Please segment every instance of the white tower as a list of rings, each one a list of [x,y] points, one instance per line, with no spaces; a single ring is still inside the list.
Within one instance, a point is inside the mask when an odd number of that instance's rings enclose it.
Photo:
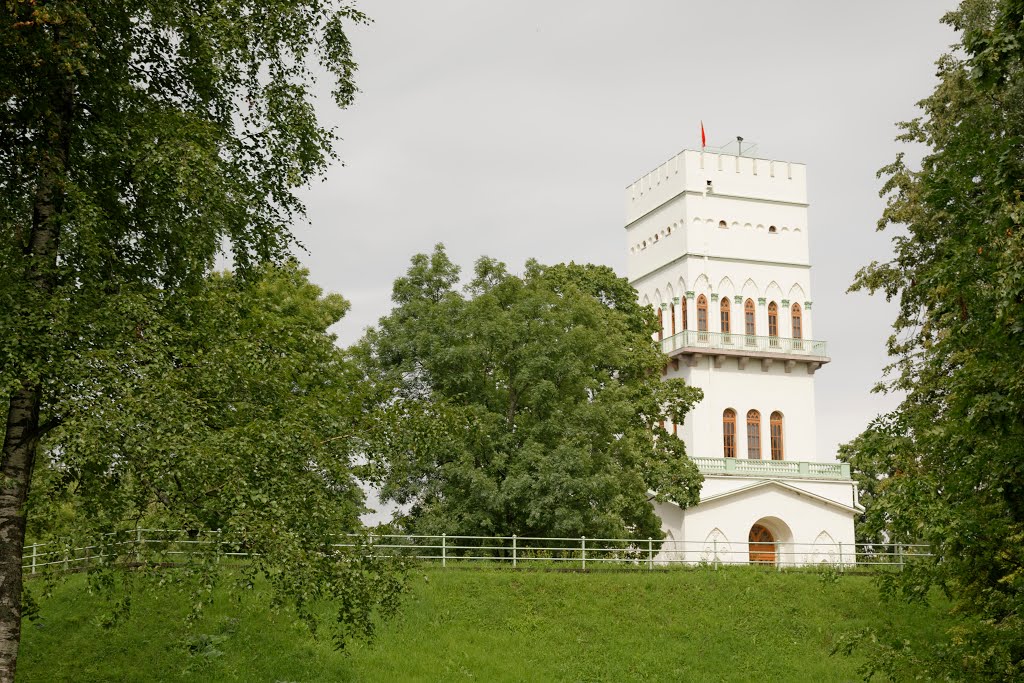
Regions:
[[[715,556],[720,561],[759,561],[798,564],[826,560],[853,561],[853,519],[860,509],[848,466],[815,452],[814,373],[829,361],[825,342],[813,339],[806,168],[801,164],[735,155],[685,150],[626,188],[628,276],[643,303],[655,306],[662,324],[661,341],[671,361],[665,375],[682,378],[704,391],[704,398],[682,425],[665,425],[686,443],[687,451],[705,476],[700,505],[684,511],[671,504],[658,509],[670,538],[662,557],[696,561]]]

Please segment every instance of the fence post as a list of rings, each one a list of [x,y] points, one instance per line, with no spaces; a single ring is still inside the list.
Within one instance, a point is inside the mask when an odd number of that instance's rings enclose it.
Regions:
[[[900,571],[903,571],[904,567],[904,558],[902,544],[898,542],[897,546],[897,550],[899,562]]]
[[[34,543],[32,546],[31,567],[31,573],[34,574],[36,573],[37,559],[37,548],[38,544]]]
[[[648,569],[651,570],[653,569],[653,557],[652,542],[652,538],[648,536]]]
[[[512,560],[513,568],[517,568],[517,536],[513,533],[512,540],[512,547],[513,553]]]
[[[839,551],[839,571],[844,573],[845,569],[845,563],[843,549],[843,543],[838,541]]]
[[[442,534],[442,567],[446,567],[446,534]]]
[[[585,570],[586,568],[586,547],[585,543],[586,537],[581,535],[582,564],[582,569]]]
[[[780,543],[777,541],[775,541],[775,549],[776,563],[777,571],[780,572],[782,571],[782,558],[780,550]]]
[[[714,560],[713,565],[715,570],[719,569],[718,568],[718,559],[717,540],[717,536],[713,540],[713,553],[714,551],[713,560]]]

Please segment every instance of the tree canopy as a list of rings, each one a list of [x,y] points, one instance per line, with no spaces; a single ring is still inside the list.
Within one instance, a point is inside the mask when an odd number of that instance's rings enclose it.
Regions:
[[[634,289],[605,266],[568,264],[545,266],[530,260],[522,276],[509,273],[505,265],[488,257],[477,260],[472,280],[459,292],[459,270],[439,244],[431,255],[415,255],[406,275],[393,283],[394,308],[361,342],[361,360],[376,392],[375,409],[383,426],[367,448],[383,497],[409,507],[400,524],[412,532],[448,534],[661,538],[660,524],[649,499],[674,501],[685,507],[698,501],[702,479],[680,441],[663,429],[665,419],[680,424],[702,393],[677,379],[661,381],[667,359],[651,337],[657,325],[651,308],[638,306]]]
[[[892,583],[910,597],[925,596],[930,585],[944,585],[966,619],[946,645],[908,651],[944,678],[1020,680],[1024,673],[1024,374],[1024,47],[1024,1],[967,0],[943,19],[960,32],[961,43],[938,61],[939,85],[919,105],[922,116],[902,124],[901,142],[922,144],[927,150],[919,168],[911,167],[902,155],[880,171],[888,201],[878,229],[895,229],[893,260],[872,264],[859,271],[853,289],[880,291],[900,304],[889,346],[893,361],[888,387],[907,394],[900,406],[846,448],[844,456],[857,468],[873,474],[871,532],[928,542],[935,557],[900,576]]]
[[[13,0],[0,6],[0,289],[0,388],[6,409],[0,487],[0,681],[14,679],[21,612],[21,560],[30,491],[39,445],[62,428],[61,447],[68,458],[87,449],[73,438],[70,425],[105,433],[83,413],[105,395],[119,395],[124,407],[106,406],[112,432],[146,434],[164,447],[164,464],[131,480],[137,496],[146,487],[162,492],[173,506],[201,493],[169,486],[172,468],[185,483],[204,474],[189,467],[231,470],[241,451],[224,442],[226,463],[185,463],[187,453],[205,460],[213,451],[214,436],[194,448],[143,427],[145,414],[124,389],[141,378],[168,379],[160,370],[169,360],[153,346],[160,340],[188,345],[160,334],[187,334],[182,309],[165,324],[156,324],[151,312],[171,313],[172,302],[200,296],[218,251],[228,250],[241,279],[256,277],[262,262],[283,260],[292,244],[290,225],[304,213],[295,191],[327,167],[335,135],[318,121],[313,104],[317,72],[328,75],[336,104],[344,107],[354,98],[354,63],[344,23],[365,21],[357,10],[326,0],[141,0]],[[204,513],[193,511],[197,524],[244,519],[215,505],[240,505],[242,498],[214,496]],[[195,403],[171,400],[161,417],[196,418]],[[108,520],[141,504],[116,496]],[[253,536],[283,528],[253,514]],[[161,359],[146,367],[135,346]],[[118,377],[112,358],[133,358]],[[267,477],[283,477],[281,466],[262,470]],[[169,387],[146,388],[157,401]],[[94,457],[111,456],[114,444],[106,444]],[[95,496],[96,518],[109,502]],[[269,416],[256,410],[257,423],[266,426]],[[132,427],[115,418],[138,419]],[[102,488],[102,476],[89,481]]]
[[[328,330],[347,310],[348,302],[309,283],[305,271],[290,263],[280,267],[264,265],[243,278],[226,273],[210,275],[196,291],[169,297],[151,292],[133,297],[134,307],[118,317],[130,342],[91,355],[70,404],[54,406],[66,419],[45,438],[30,503],[35,513],[28,523],[33,540],[63,537],[102,544],[101,534],[121,531],[128,525],[196,532],[215,531],[226,547],[244,551],[250,559],[233,574],[233,581],[249,586],[262,573],[280,601],[291,601],[314,629],[321,623],[310,606],[318,600],[335,600],[340,614],[333,632],[343,646],[348,636],[372,633],[374,611],[392,611],[400,588],[391,564],[366,552],[361,539],[345,536],[360,530],[364,501],[353,458],[363,424],[362,377]],[[94,579],[125,586],[122,563],[149,559],[145,550],[130,544],[110,546],[94,565],[101,575]],[[211,584],[220,580],[213,547],[209,557],[197,552],[176,574]],[[342,551],[342,542],[356,547]]]

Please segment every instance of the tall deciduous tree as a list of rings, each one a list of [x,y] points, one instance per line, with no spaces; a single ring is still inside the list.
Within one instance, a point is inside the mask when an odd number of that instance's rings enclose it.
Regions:
[[[0,5],[0,289],[0,392],[5,410],[0,492],[0,682],[13,680],[20,629],[21,559],[29,493],[40,439],[68,418],[58,407],[72,407],[88,381],[89,358],[111,344],[113,316],[131,315],[132,298],[145,286],[171,293],[200,283],[220,248],[228,244],[241,274],[258,262],[283,257],[291,242],[288,226],[303,210],[293,191],[326,167],[334,135],[316,120],[311,90],[317,65],[332,77],[334,100],[343,107],[352,100],[354,65],[342,21],[363,21],[360,12],[322,0],[11,0]]]
[[[667,359],[652,339],[656,321],[650,309],[638,306],[634,289],[606,267],[567,264],[546,267],[530,260],[522,277],[510,274],[502,263],[482,257],[464,293],[456,289],[459,271],[439,245],[431,255],[416,255],[406,275],[394,282],[394,310],[369,332],[361,345],[367,372],[377,389],[384,437],[369,446],[383,486],[383,497],[411,507],[403,522],[408,529],[424,533],[661,538],[660,524],[649,499],[672,500],[684,506],[697,502],[702,480],[679,439],[663,430],[664,420],[680,423],[702,393],[678,380],[661,381]]]
[[[902,156],[881,171],[888,203],[878,227],[903,226],[893,239],[895,254],[889,263],[874,263],[860,271],[853,288],[880,291],[900,302],[889,350],[893,358],[891,387],[907,393],[898,410],[846,448],[846,456],[856,465],[881,476],[873,500],[885,513],[875,517],[897,536],[912,536],[930,544],[935,558],[904,574],[894,583],[911,596],[922,596],[935,582],[946,587],[965,619],[947,645],[929,654],[934,674],[954,678],[1020,680],[1024,671],[1024,305],[1024,1],[967,0],[943,19],[962,33],[961,45],[938,61],[939,84],[931,95],[919,103],[923,115],[902,125],[900,140],[928,148],[919,169],[910,167]]]
[[[312,627],[320,625],[312,604],[331,599],[339,608],[334,634],[343,646],[347,637],[372,634],[374,612],[393,610],[400,587],[392,564],[367,552],[357,535],[365,502],[353,459],[364,421],[362,376],[328,330],[341,319],[349,304],[338,295],[323,295],[293,263],[281,267],[261,266],[242,278],[225,273],[212,275],[191,291],[174,293],[150,289],[117,298],[123,310],[111,311],[105,348],[83,355],[74,393],[67,392],[52,409],[64,418],[44,439],[30,502],[36,513],[28,522],[34,540],[65,536],[80,542],[90,539],[104,551],[89,564],[97,573],[93,580],[131,590],[122,565],[152,559],[144,546],[106,543],[101,535],[124,531],[127,525],[216,533],[204,537],[222,542],[203,546],[174,575],[185,585],[197,575],[205,586],[224,577],[217,570],[218,550],[238,548],[249,559],[229,576],[248,586],[262,573],[280,601],[291,601]]]

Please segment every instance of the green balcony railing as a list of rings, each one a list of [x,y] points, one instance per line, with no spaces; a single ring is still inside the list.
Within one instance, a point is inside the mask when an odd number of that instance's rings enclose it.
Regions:
[[[818,340],[788,338],[773,336],[763,336],[729,333],[689,330],[662,339],[662,351],[667,354],[687,349],[727,350],[737,352],[747,351],[752,353],[790,355],[827,358],[826,342]]]
[[[700,472],[706,475],[731,475],[782,478],[851,479],[849,463],[838,463],[780,460],[765,460],[734,458],[692,457]]]

